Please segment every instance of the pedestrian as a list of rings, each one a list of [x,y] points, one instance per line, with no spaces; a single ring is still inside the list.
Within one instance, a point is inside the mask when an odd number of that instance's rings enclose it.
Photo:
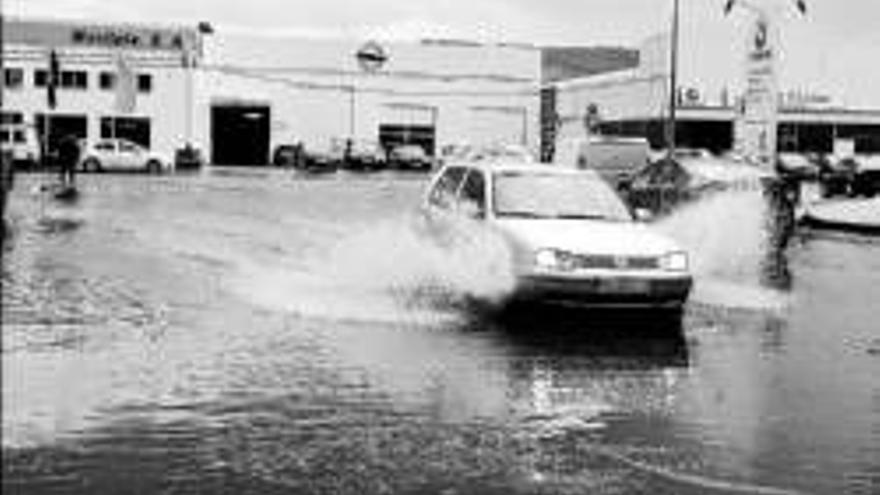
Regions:
[[[75,135],[69,134],[62,138],[59,144],[58,152],[60,175],[61,183],[63,187],[73,187],[75,184],[75,175],[80,156],[80,148],[78,140]]]

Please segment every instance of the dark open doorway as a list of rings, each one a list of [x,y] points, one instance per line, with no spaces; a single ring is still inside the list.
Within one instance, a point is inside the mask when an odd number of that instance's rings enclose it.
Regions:
[[[435,127],[431,125],[380,124],[379,129],[379,138],[381,146],[388,152],[401,145],[415,144],[422,147],[427,155],[433,156],[435,151]]]
[[[211,107],[212,160],[215,165],[223,165],[264,166],[269,164],[270,132],[270,109],[268,105],[233,103],[235,104],[216,104]]]
[[[48,116],[48,123],[47,123],[45,114],[39,113],[35,115],[36,133],[41,142],[44,138],[48,138],[46,143],[50,154],[54,153],[61,139],[68,135],[72,135],[79,139],[83,139],[87,138],[88,121],[87,116],[75,114],[52,114]]]

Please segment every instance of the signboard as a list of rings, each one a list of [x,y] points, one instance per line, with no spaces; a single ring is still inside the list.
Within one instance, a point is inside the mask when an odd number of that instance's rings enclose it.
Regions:
[[[362,46],[355,54],[357,61],[363,71],[370,72],[375,72],[382,68],[388,60],[388,55],[383,47],[375,41],[369,41]]]
[[[165,51],[182,53],[188,50],[195,50],[197,38],[196,29],[176,28],[157,28],[119,24],[101,24],[58,22],[12,19],[4,22],[3,38],[5,43],[50,47],[110,48],[115,49]]]
[[[746,52],[746,86],[742,104],[742,125],[738,127],[743,136],[736,137],[742,144],[744,153],[747,159],[768,169],[774,168],[777,148],[778,83],[777,78],[777,36],[769,17],[762,12],[758,12],[748,38],[748,44]]]

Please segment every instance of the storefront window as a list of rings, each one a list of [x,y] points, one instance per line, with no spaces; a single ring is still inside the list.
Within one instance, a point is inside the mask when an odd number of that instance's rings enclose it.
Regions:
[[[129,140],[150,149],[151,141],[151,123],[149,118],[145,117],[102,117],[100,121],[100,126],[101,138],[120,138]]]

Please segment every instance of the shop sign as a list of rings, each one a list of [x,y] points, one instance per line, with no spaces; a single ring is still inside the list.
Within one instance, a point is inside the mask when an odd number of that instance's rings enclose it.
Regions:
[[[768,16],[760,12],[756,17],[749,36],[745,68],[746,76],[746,90],[743,98],[741,138],[746,156],[754,162],[768,168],[773,167],[776,153],[776,134],[778,115],[777,67],[776,34]]]
[[[60,22],[21,20],[14,19],[7,22],[4,26],[4,41],[10,44],[22,44],[53,48],[72,47],[89,47],[134,50],[146,50],[183,52],[195,47],[196,36],[195,30],[152,28],[121,24],[117,25],[87,24]]]

